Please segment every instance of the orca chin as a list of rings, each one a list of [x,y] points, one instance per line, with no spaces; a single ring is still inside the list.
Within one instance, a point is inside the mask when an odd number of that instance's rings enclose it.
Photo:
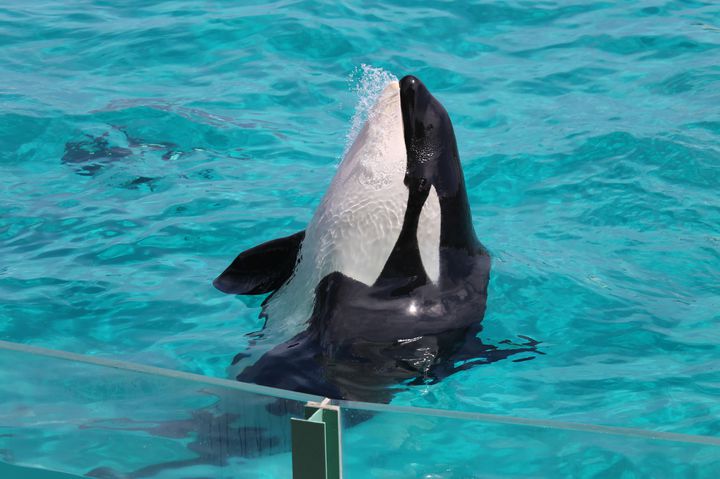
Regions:
[[[448,112],[417,77],[407,76],[386,86],[341,164],[307,229],[284,238],[272,240],[241,253],[215,281],[217,289],[234,294],[270,294],[262,306],[266,324],[264,338],[256,344],[252,363],[243,360],[238,363],[238,380],[337,398],[387,402],[392,398],[390,386],[433,381],[473,365],[490,363],[518,353],[537,353],[535,341],[500,349],[477,339],[485,312],[491,260],[475,233],[453,127]],[[267,345],[272,337],[279,338],[274,345]]]

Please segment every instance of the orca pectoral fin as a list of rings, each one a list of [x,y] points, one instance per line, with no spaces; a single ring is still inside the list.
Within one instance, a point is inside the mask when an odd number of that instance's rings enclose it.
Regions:
[[[286,282],[293,273],[302,242],[306,231],[301,231],[290,236],[269,241],[245,251],[238,255],[228,268],[213,281],[213,285],[221,291],[230,294],[256,295],[263,294],[276,290]]]

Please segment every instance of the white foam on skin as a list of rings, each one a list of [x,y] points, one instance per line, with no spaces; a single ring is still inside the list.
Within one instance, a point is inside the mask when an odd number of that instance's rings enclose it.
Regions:
[[[348,80],[354,83],[353,89],[357,95],[357,101],[352,119],[350,128],[346,136],[346,145],[342,156],[345,157],[370,115],[375,104],[387,85],[398,80],[395,76],[381,68],[374,67],[370,65],[363,64],[354,71]]]

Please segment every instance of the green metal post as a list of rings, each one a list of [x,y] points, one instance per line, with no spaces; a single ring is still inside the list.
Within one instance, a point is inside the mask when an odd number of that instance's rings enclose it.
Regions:
[[[304,412],[305,419],[291,418],[291,427],[293,479],[342,479],[340,411],[339,407],[329,405],[329,399],[325,399],[322,403],[307,402]]]

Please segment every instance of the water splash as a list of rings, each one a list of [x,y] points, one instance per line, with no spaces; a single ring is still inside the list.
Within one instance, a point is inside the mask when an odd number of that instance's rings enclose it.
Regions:
[[[387,84],[393,81],[398,81],[397,77],[391,73],[381,68],[365,64],[361,64],[361,66],[355,69],[350,75],[348,80],[357,95],[357,101],[354,113],[351,122],[351,126],[346,136],[346,143],[343,155],[343,158],[356,138],[368,118],[370,111]]]

